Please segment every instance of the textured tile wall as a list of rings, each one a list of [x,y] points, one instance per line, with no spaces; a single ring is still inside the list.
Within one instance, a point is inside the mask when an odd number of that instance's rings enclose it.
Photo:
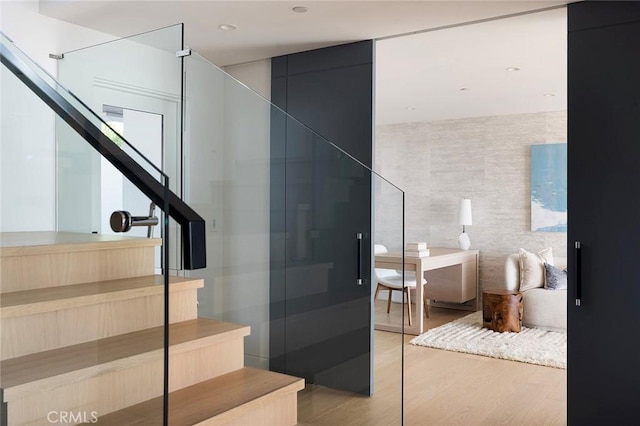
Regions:
[[[480,287],[493,287],[503,281],[503,264],[508,254],[517,252],[519,247],[536,251],[551,246],[557,256],[566,256],[566,233],[530,232],[530,145],[535,144],[566,142],[566,111],[486,117],[378,126],[376,133],[375,156],[375,171],[405,191],[405,225],[406,241],[427,241],[431,247],[457,247],[457,237],[462,228],[457,223],[457,211],[460,198],[472,199],[473,224],[467,228],[473,249],[480,249]],[[389,184],[380,184],[376,186],[375,211],[375,242],[384,244],[391,250],[401,250],[399,195],[390,190]]]

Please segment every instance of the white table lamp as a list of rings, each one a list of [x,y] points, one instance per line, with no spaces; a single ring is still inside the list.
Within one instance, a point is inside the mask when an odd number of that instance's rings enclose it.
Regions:
[[[470,247],[470,240],[468,236],[465,231],[465,226],[472,225],[472,219],[471,200],[465,198],[460,201],[458,216],[458,223],[463,226],[462,233],[458,236],[459,247],[464,250],[468,250]]]

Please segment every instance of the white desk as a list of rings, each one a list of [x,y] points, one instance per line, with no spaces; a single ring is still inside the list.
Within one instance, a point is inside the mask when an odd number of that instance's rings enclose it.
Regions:
[[[432,301],[432,306],[446,305],[450,307],[457,306],[449,304],[461,304],[475,299],[475,303],[468,305],[457,305],[464,309],[478,310],[479,297],[478,292],[478,250],[466,250],[442,248],[429,248],[430,256],[420,258],[404,257],[404,263],[405,271],[417,271],[416,276],[425,276],[428,284],[424,287],[420,285],[416,286],[416,292],[413,325],[405,324],[405,334],[420,335],[424,329],[423,291],[425,288],[427,298]],[[402,270],[402,253],[386,253],[375,256],[375,268]],[[380,330],[398,332],[402,332],[402,324],[383,324],[376,321],[375,328]]]

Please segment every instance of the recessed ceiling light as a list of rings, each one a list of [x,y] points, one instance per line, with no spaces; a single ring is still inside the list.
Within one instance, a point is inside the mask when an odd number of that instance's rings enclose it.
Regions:
[[[221,24],[220,26],[219,24],[219,29],[226,31],[228,31],[235,30],[237,27],[235,25],[231,24]]]
[[[407,110],[416,110],[416,108],[414,107],[406,107]]]
[[[458,90],[462,91],[470,91],[470,89],[466,87],[463,87]]]
[[[508,71],[518,71],[521,69],[517,67],[509,67],[505,69]]]
[[[292,8],[292,11],[298,13],[304,13],[308,12],[308,8],[303,6],[297,6]]]
[[[542,95],[545,97],[552,97],[556,96],[555,93],[546,93]]]

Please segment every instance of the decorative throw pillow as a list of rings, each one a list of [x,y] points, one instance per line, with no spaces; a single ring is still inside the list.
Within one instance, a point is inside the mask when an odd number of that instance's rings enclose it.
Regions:
[[[567,290],[567,269],[562,270],[556,267],[545,262],[544,266],[545,268],[545,279],[544,288],[554,290]]]
[[[535,288],[540,288],[544,287],[545,281],[545,270],[544,266],[545,262],[553,266],[553,258],[552,249],[550,248],[545,249],[537,253],[532,253],[520,248],[519,251],[520,275],[520,291],[524,291]]]

